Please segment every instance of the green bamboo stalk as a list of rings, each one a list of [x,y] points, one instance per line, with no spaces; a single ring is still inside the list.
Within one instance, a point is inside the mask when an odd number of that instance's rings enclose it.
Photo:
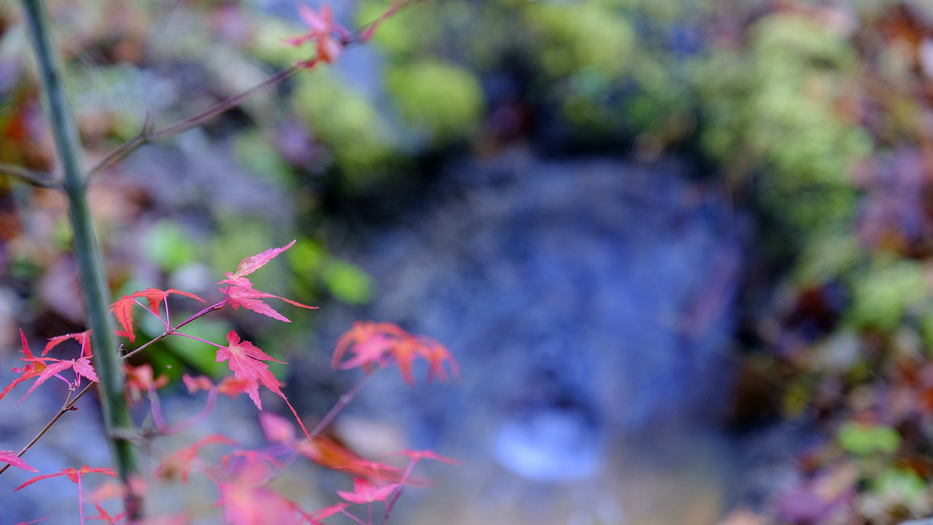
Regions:
[[[128,438],[134,430],[124,395],[124,373],[108,309],[109,296],[101,254],[94,230],[86,196],[86,178],[82,169],[82,154],[78,132],[66,98],[56,49],[53,45],[49,18],[42,0],[22,0],[36,58],[45,107],[47,111],[64,176],[62,186],[69,202],[70,218],[74,235],[73,245],[87,323],[92,332],[92,342],[94,365],[100,380],[101,401],[107,437],[116,469],[123,482],[138,472],[134,449]],[[142,500],[128,491],[124,501],[128,517],[132,520],[138,519],[142,512]]]

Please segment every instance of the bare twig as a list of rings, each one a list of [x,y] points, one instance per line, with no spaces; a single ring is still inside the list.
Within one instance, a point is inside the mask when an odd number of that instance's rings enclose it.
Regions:
[[[193,315],[178,325],[168,329],[164,332],[141,346],[121,356],[124,360],[140,352],[155,343],[171,335],[175,334],[177,330],[191,322],[213,311],[220,309],[226,304],[227,300],[225,300],[215,304]],[[185,334],[177,334],[181,336]]]
[[[18,453],[18,457],[22,457],[56,422],[63,415],[67,412],[73,410],[74,405],[84,394],[88,392],[95,383],[90,383],[71,399],[69,392],[69,397],[60,409],[59,411],[27,445]],[[1,468],[0,469],[0,474],[7,470],[10,464],[8,464]]]
[[[240,105],[249,97],[281,82],[303,69],[310,69],[320,60],[316,57],[308,61],[301,62],[271,76],[249,90],[228,98],[198,114],[179,121],[156,132],[148,115],[140,133],[122,145],[113,150],[89,170],[89,177],[119,162],[141,146],[162,140],[194,128],[220,114]],[[389,7],[376,19],[353,32],[344,34],[341,43],[344,48],[363,43],[371,39],[382,24],[401,9],[421,0],[393,0]]]
[[[5,175],[29,184],[40,187],[54,189],[61,189],[61,184],[54,175],[46,172],[37,171],[6,163],[0,163],[0,175]]]
[[[244,100],[253,95],[283,81],[303,68],[299,66],[293,66],[269,77],[255,87],[226,99],[198,114],[156,131],[147,115],[147,120],[139,134],[111,152],[89,171],[89,175],[93,175],[115,164],[143,145],[158,141],[189,130],[198,126],[218,115],[243,103]]]
[[[346,406],[362,389],[370,380],[375,373],[369,372],[355,385],[347,392],[341,396],[339,400],[318,424],[314,428],[309,434],[309,438],[313,438],[321,434],[323,431]]]

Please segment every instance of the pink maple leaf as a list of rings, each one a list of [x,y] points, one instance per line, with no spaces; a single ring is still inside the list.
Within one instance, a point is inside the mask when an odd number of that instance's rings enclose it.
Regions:
[[[309,434],[297,413],[281,390],[278,380],[273,375],[264,361],[284,362],[274,359],[248,341],[241,341],[236,332],[232,330],[227,334],[228,346],[218,348],[216,355],[216,362],[227,361],[229,367],[234,373],[234,378],[240,382],[236,387],[238,391],[245,391],[253,401],[259,410],[262,410],[261,401],[259,395],[259,386],[260,382],[283,399],[294,415],[306,436]]]
[[[245,308],[281,321],[289,322],[291,321],[261,300],[263,299],[276,298],[298,307],[309,309],[318,308],[298,303],[298,302],[254,289],[251,282],[245,276],[259,269],[281,253],[293,246],[296,241],[294,240],[284,247],[270,249],[260,253],[243,259],[235,272],[225,274],[226,278],[217,284],[228,284],[228,286],[219,290],[226,295],[228,301],[233,308],[237,309],[241,306]]]
[[[252,463],[239,470],[231,480],[219,484],[220,498],[217,505],[222,505],[225,523],[232,525],[265,525],[271,523],[278,525],[298,525],[303,521],[296,517],[295,504],[284,498],[268,487],[269,471],[265,463]]]
[[[314,511],[310,513],[304,512],[296,503],[288,502],[292,504],[293,510],[301,515],[304,521],[312,525],[324,525],[321,520],[339,513],[351,505],[344,503],[340,503]]]
[[[285,43],[292,46],[300,46],[306,43],[315,43],[316,55],[313,59],[306,61],[302,65],[309,68],[319,60],[329,63],[333,63],[339,58],[344,46],[344,40],[349,38],[350,32],[333,21],[333,12],[329,5],[323,5],[318,13],[305,4],[298,4],[299,15],[308,27],[309,31],[302,35],[284,39]]]
[[[236,284],[236,279],[252,273],[262,267],[278,255],[290,248],[295,244],[296,240],[294,240],[285,246],[278,248],[274,248],[266,250],[258,254],[244,258],[239,264],[235,272],[224,274],[227,278],[222,282],[229,282]]]
[[[41,355],[46,355],[50,349],[69,339],[75,339],[81,346],[81,355],[87,357],[91,357],[92,354],[89,341],[90,339],[91,330],[87,330],[83,332],[68,334],[55,337],[49,340]]]
[[[437,341],[424,336],[412,336],[393,323],[355,322],[352,328],[339,338],[332,360],[332,367],[346,369],[359,366],[368,372],[373,366],[382,367],[398,363],[402,375],[407,384],[414,384],[412,365],[416,358],[425,359],[428,363],[428,382],[435,377],[442,381],[447,381],[449,376],[445,367],[445,362],[450,368],[450,375],[457,379],[459,372],[457,364],[447,349]],[[349,359],[343,360],[348,353],[353,355]]]
[[[11,466],[25,470],[36,472],[39,471],[32,467],[19,457],[17,452],[13,451],[0,451],[0,463],[7,463]]]
[[[462,465],[462,462],[451,459],[440,455],[430,450],[406,450],[408,449],[389,455],[391,456],[404,455],[410,457],[415,462],[421,459],[429,459],[443,462],[455,465]]]
[[[232,285],[220,290],[227,296],[230,305],[237,310],[240,306],[253,311],[284,322],[290,322],[290,320],[261,300],[268,298],[276,298],[298,307],[309,309],[317,309],[318,307],[309,306],[295,301],[271,294],[253,289],[248,279],[243,278],[239,278],[235,281],[243,284]]]
[[[385,501],[399,485],[397,484],[391,484],[380,487],[373,484],[367,479],[356,477],[354,480],[354,492],[336,491],[342,498],[353,503],[370,503],[378,501]]]
[[[186,447],[184,447],[167,456],[156,470],[155,475],[162,479],[171,479],[177,474],[183,483],[188,483],[190,469],[199,461],[198,454],[200,449],[213,444],[232,445],[236,445],[236,442],[225,436],[217,434],[212,434]]]
[[[61,476],[65,476],[74,483],[78,483],[79,476],[91,473],[100,473],[114,477],[117,477],[114,468],[91,468],[88,466],[84,466],[79,469],[71,468],[61,469],[60,473],[43,475],[29,479],[14,490],[17,491],[27,486],[42,480]]]
[[[111,305],[110,309],[114,314],[122,329],[121,331],[117,331],[117,335],[127,337],[131,342],[135,342],[135,336],[133,328],[133,308],[137,305],[136,298],[146,298],[149,311],[161,319],[160,310],[161,304],[163,300],[167,300],[168,294],[176,294],[188,297],[204,302],[201,298],[193,294],[173,289],[163,290],[148,288],[142,291],[137,291],[130,295],[125,295]]]
[[[21,329],[21,340],[25,357],[19,359],[29,364],[21,368],[13,368],[12,371],[21,375],[9,384],[0,394],[0,400],[13,388],[18,384],[29,379],[36,378],[35,382],[23,397],[20,402],[33,392],[35,388],[53,376],[61,377],[59,373],[72,367],[76,375],[75,386],[79,383],[80,377],[84,377],[93,382],[100,382],[88,357],[82,357],[78,359],[68,361],[51,358],[35,357],[30,350],[24,334]]]
[[[228,346],[221,347],[217,350],[216,357],[217,362],[227,361],[229,367],[234,373],[235,378],[245,381],[248,385],[245,390],[258,408],[262,409],[261,402],[258,392],[258,387],[260,382],[275,393],[284,398],[284,394],[281,392],[278,381],[269,370],[264,361],[270,361],[284,363],[271,357],[248,341],[242,341],[232,329],[227,335]]]

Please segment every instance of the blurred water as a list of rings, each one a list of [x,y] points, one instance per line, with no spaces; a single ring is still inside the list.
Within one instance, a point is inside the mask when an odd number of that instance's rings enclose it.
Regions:
[[[653,515],[654,523],[713,523],[729,489],[725,480],[729,441],[715,428],[729,398],[733,366],[727,358],[741,261],[736,223],[721,194],[689,178],[676,163],[659,162],[648,167],[609,160],[541,161],[522,151],[489,161],[472,162],[453,169],[431,204],[373,235],[352,257],[372,274],[379,286],[375,303],[361,312],[333,307],[322,309],[322,327],[342,331],[355,318],[397,322],[411,332],[429,335],[447,344],[462,366],[461,384],[406,387],[393,371],[379,375],[350,413],[406,429],[412,446],[429,447],[465,460],[465,467],[438,469],[440,488],[425,496],[434,503],[405,518],[420,523],[639,523]],[[663,500],[676,494],[679,504]]]

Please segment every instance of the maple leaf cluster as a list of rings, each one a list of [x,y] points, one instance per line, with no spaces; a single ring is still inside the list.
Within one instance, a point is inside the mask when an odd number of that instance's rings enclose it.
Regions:
[[[36,380],[30,388],[17,404],[23,400],[41,384],[52,377],[56,377],[67,383],[71,387],[75,388],[79,387],[81,376],[93,382],[100,382],[90,360],[92,356],[88,341],[89,331],[78,334],[69,334],[51,339],[43,351],[43,356],[53,347],[68,339],[77,339],[81,344],[81,355],[78,359],[66,360],[34,356],[29,347],[25,336],[21,330],[22,353],[26,356],[20,359],[28,364],[21,368],[12,368],[13,372],[20,375],[0,392],[0,399],[21,382],[35,378]],[[59,374],[69,368],[73,369],[75,376],[74,382],[69,381]]]
[[[406,383],[410,385],[414,384],[412,365],[417,357],[426,360],[429,366],[427,379],[429,383],[435,376],[444,383],[449,379],[445,364],[449,365],[452,377],[457,378],[459,374],[458,365],[446,348],[438,342],[425,336],[412,336],[395,324],[383,322],[355,322],[352,328],[339,338],[332,360],[332,368],[348,369],[361,367],[368,372],[374,367],[384,367],[397,364]],[[346,353],[351,355],[350,359],[343,360]]]
[[[410,476],[413,465],[422,458],[456,463],[430,451],[401,451],[411,459],[405,471],[358,455],[320,432],[347,403],[340,402],[310,434],[267,365],[271,362],[281,363],[231,329],[225,345],[202,340],[205,344],[214,346],[216,362],[226,362],[233,373],[217,383],[205,376],[182,375],[189,393],[208,390],[208,404],[202,413],[180,424],[166,425],[160,407],[157,390],[169,383],[166,376],[155,377],[151,364],[125,365],[127,399],[138,401],[148,395],[156,428],[163,434],[173,434],[209,413],[218,393],[234,397],[245,393],[261,412],[259,389],[262,385],[286,401],[305,436],[297,437],[293,424],[275,414],[260,412],[260,424],[272,448],[254,450],[236,449],[221,457],[220,466],[210,465],[198,456],[206,446],[237,446],[235,441],[215,433],[165,456],[152,476],[162,482],[177,478],[187,484],[192,472],[203,472],[215,483],[226,524],[321,524],[324,518],[340,513],[349,514],[346,509],[352,505],[385,501],[386,519],[404,484],[425,485],[423,481]],[[295,241],[285,246],[274,248],[242,260],[235,271],[227,273],[220,283],[223,299],[172,327],[168,303],[169,295],[178,295],[204,302],[200,297],[178,290],[149,288],[121,297],[110,306],[120,327],[116,334],[136,343],[132,316],[137,305],[166,325],[164,334],[124,354],[124,359],[166,336],[185,336],[179,329],[196,319],[228,304],[234,309],[241,307],[284,322],[290,321],[263,301],[272,297],[301,308],[315,308],[282,297],[255,290],[247,277],[293,245]],[[361,367],[369,374],[377,368],[398,365],[406,382],[413,383],[412,364],[417,357],[428,361],[428,381],[436,377],[443,382],[459,374],[455,360],[440,343],[424,336],[413,336],[394,324],[381,322],[358,322],[338,340],[333,359],[334,368],[346,369]],[[75,390],[82,377],[97,383],[98,379],[91,364],[90,331],[51,338],[39,358],[33,355],[21,331],[25,367],[13,370],[20,375],[0,393],[0,399],[20,382],[37,379],[26,395],[51,377],[59,377]],[[303,457],[321,466],[353,475],[353,491],[337,491],[346,502],[309,513],[268,486],[273,476],[297,457]],[[112,524],[126,523],[125,514],[111,516],[100,503],[108,499],[122,497],[123,485],[104,485],[90,498],[99,515],[90,518]],[[47,478],[66,476],[78,484],[79,506],[84,507],[80,476],[91,473],[115,476],[112,468],[63,469],[58,473],[41,475],[26,481],[17,490]],[[80,345],[78,358],[69,360],[44,357],[49,350],[71,339]],[[22,452],[0,451],[0,461],[24,470],[37,471],[20,458]],[[189,523],[184,515],[177,515],[142,521],[148,525]],[[74,382],[63,378],[60,373],[70,368],[75,372]],[[137,487],[129,490],[145,491],[145,482],[137,479]],[[279,460],[282,455],[289,456],[285,463]]]

